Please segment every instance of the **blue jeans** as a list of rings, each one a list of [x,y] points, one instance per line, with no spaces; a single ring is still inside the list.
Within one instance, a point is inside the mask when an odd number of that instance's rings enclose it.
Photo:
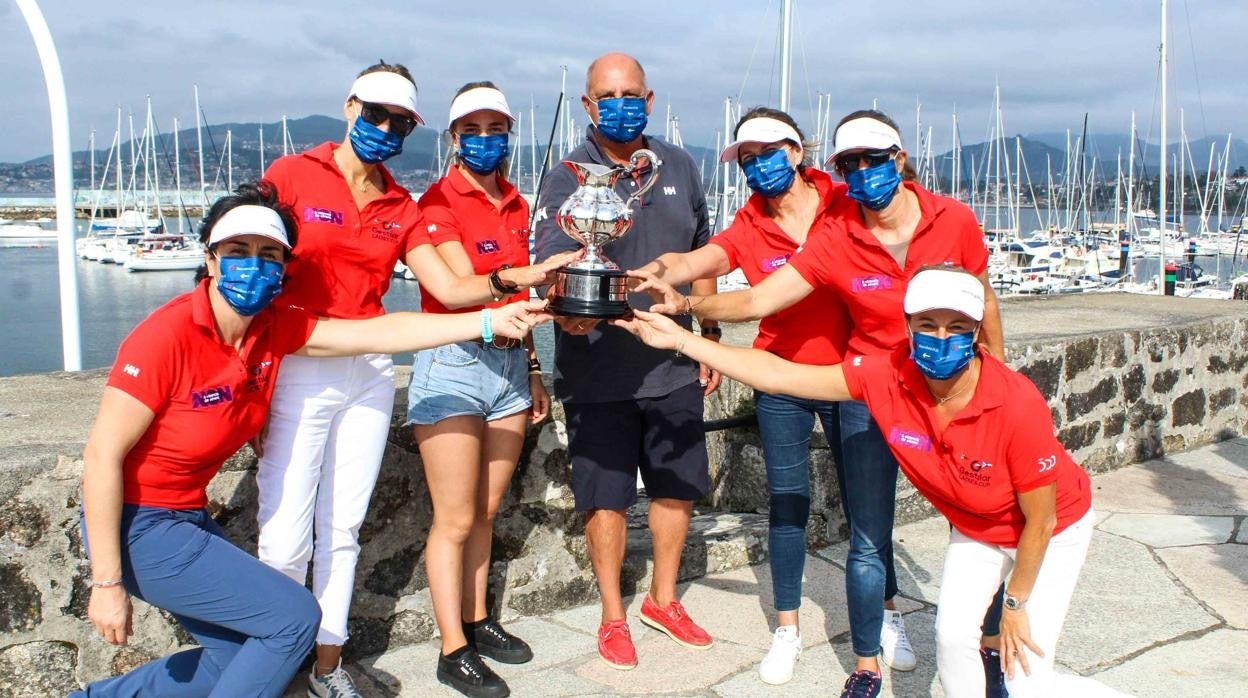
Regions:
[[[802,594],[802,580],[806,555],[806,528],[809,516],[811,492],[809,470],[810,446],[815,417],[819,418],[838,467],[841,460],[839,410],[837,402],[814,400],[755,391],[757,418],[764,455],[769,499],[769,561],[772,579],[774,608],[778,611],[791,611],[799,608]]]
[[[850,401],[840,404],[840,416],[843,462],[838,469],[842,488],[842,504],[850,529],[850,542],[846,568],[846,589],[853,650],[858,657],[870,657],[879,654],[884,601],[896,595],[897,589],[892,540],[898,465],[877,425],[862,402]]]
[[[94,683],[71,697],[107,697],[280,696],[312,647],[320,621],[319,605],[308,590],[230,543],[205,510],[177,510],[124,505],[121,519],[122,575],[125,589],[133,596],[171,613],[201,646],[155,660],[125,674]]]

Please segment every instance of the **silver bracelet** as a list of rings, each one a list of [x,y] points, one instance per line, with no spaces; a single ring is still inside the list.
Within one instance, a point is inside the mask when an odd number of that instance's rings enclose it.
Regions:
[[[91,583],[92,588],[108,588],[120,586],[124,583],[122,580],[118,579],[117,580],[93,581]]]

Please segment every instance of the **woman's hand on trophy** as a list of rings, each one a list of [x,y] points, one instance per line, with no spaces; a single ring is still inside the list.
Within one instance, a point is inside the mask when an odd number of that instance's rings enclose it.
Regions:
[[[651,312],[669,315],[676,315],[688,312],[688,298],[679,292],[669,284],[650,272],[639,270],[631,270],[626,272],[629,278],[627,283],[631,292],[638,293],[643,292],[648,294],[654,302],[650,309]]]
[[[553,319],[553,315],[546,310],[547,301],[522,301],[509,304],[492,310],[492,324],[494,333],[500,336],[515,339],[523,339],[534,326]]]
[[[515,284],[521,288],[529,288],[534,286],[553,283],[554,279],[554,273],[559,269],[582,258],[585,253],[585,249],[581,248],[577,250],[558,253],[539,263],[523,267],[505,269],[499,272],[504,281]]]
[[[630,316],[611,320],[610,324],[624,329],[635,335],[647,345],[661,349],[678,349],[694,335],[675,323],[671,318],[659,313],[634,310]]]

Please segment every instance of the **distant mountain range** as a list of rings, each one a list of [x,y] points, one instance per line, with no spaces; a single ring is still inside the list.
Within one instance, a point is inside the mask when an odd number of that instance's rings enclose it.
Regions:
[[[225,142],[230,133],[235,183],[254,178],[261,173],[260,133],[263,128],[265,167],[283,153],[282,123],[246,123],[214,124],[203,129],[205,178],[219,190],[226,181]],[[1019,141],[1031,183],[1043,185],[1050,170],[1056,182],[1065,175],[1067,134],[1044,132],[1008,137],[1005,153],[1011,172],[1016,172],[1016,137]],[[387,164],[400,182],[418,192],[436,177],[438,131],[421,126],[406,141],[403,153]],[[343,119],[315,115],[287,121],[288,150],[302,151],[326,141],[341,142],[347,128]],[[0,192],[46,192],[51,190],[51,155],[19,163],[0,163]],[[1122,152],[1125,170],[1130,138],[1122,134],[1090,134],[1084,151],[1085,169],[1092,167],[1094,159],[1098,178],[1112,178],[1118,153]],[[195,128],[186,128],[178,133],[183,189],[195,189],[198,179]],[[1193,140],[1189,145],[1196,171],[1203,177],[1209,162],[1210,144],[1214,145],[1214,163],[1222,156],[1226,137]],[[962,182],[966,182],[977,169],[981,175],[990,152],[987,143],[972,143],[962,146]],[[1154,177],[1158,168],[1156,144],[1138,143],[1136,159],[1138,177]],[[171,184],[174,158],[172,133],[159,134],[162,188]],[[89,151],[75,151],[75,182],[81,187],[90,186]],[[1248,166],[1248,140],[1234,139],[1231,144],[1230,170]],[[700,146],[686,146],[696,162],[702,166],[706,176],[717,163],[715,151]],[[950,151],[934,157],[938,175],[946,181],[952,177],[953,157]],[[530,146],[512,149],[523,180],[529,171]],[[101,176],[109,148],[96,146],[97,177]],[[130,144],[127,140],[121,148],[128,165]],[[538,170],[546,147],[543,142],[538,152]],[[1177,156],[1178,144],[1169,145],[1172,158]],[[1077,134],[1071,134],[1071,149],[1076,148]],[[108,181],[115,179],[115,164]]]

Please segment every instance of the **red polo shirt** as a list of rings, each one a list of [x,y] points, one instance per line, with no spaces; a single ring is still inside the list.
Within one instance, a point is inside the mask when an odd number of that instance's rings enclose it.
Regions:
[[[826,220],[827,234],[814,236],[789,263],[813,286],[830,286],[846,305],[852,324],[848,345],[849,354],[887,353],[908,343],[903,310],[904,295],[909,279],[924,266],[950,262],[978,275],[986,270],[988,259],[983,233],[971,209],[951,198],[933,194],[912,182],[904,182],[918,197],[921,217],[908,248],[904,269],[865,226],[859,204],[848,197],[838,198]]]
[[[385,183],[385,193],[359,210],[344,176],[332,157],[337,145],[329,141],[306,152],[278,158],[269,168],[264,177],[277,187],[280,200],[293,208],[299,227],[294,255],[288,264],[280,302],[303,308],[316,315],[340,318],[365,318],[383,314],[382,298],[387,291],[395,263],[420,242],[414,234],[418,217],[417,208],[408,191],[396,183],[384,166],[378,166]]]
[[[254,316],[239,351],[219,340],[208,297],[208,281],[203,281],[194,291],[174,298],[143,320],[122,343],[106,383],[136,398],[156,413],[150,426],[126,456],[123,463],[123,498],[125,503],[174,509],[194,509],[206,506],[206,487],[225,460],[260,430],[266,420],[280,362],[284,356],[303,347],[317,322],[316,317],[301,310],[271,305]]]
[[[419,232],[435,245],[453,241],[461,243],[471,261],[476,275],[487,275],[504,264],[519,267],[529,265],[529,206],[512,184],[500,177],[498,181],[502,194],[501,204],[496,207],[482,191],[474,187],[458,167],[452,167],[449,173],[431,186],[419,200],[421,216]],[[449,310],[422,286],[421,291],[421,305],[424,312],[439,313],[476,311],[484,307],[496,307],[530,297],[527,289],[484,306]]]
[[[842,361],[850,328],[848,315],[844,304],[832,289],[818,285],[811,294],[794,305],[761,319],[753,346],[794,362],[816,365],[831,365]],[[736,214],[732,225],[709,240],[723,249],[732,268],[741,268],[750,284],[755,287],[802,249],[766,212],[764,196],[754,193]],[[819,209],[808,233],[807,246],[814,236],[823,234],[825,227],[821,224],[835,201],[844,198],[845,185],[834,181],[827,173],[807,167],[802,175],[816,186],[819,196]]]
[[[959,530],[975,541],[1016,548],[1025,520],[1016,495],[1056,481],[1057,534],[1083,517],[1091,507],[1090,478],[1055,438],[1048,403],[1031,381],[989,355],[981,353],[981,374],[970,403],[938,434],[933,415],[935,405],[922,374],[903,348],[892,353],[855,357],[842,365],[851,395],[865,402],[902,469],[915,487]]]

